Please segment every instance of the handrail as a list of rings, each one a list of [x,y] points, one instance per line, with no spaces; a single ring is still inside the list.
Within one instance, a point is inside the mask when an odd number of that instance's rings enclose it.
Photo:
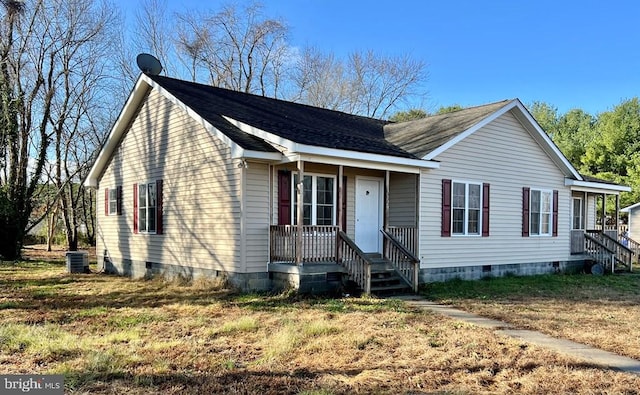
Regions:
[[[371,294],[371,261],[366,255],[349,237],[344,231],[338,229],[338,239],[341,246],[341,256],[338,257],[338,263],[347,269],[348,273],[364,292],[366,294]]]
[[[585,252],[594,258],[599,262],[605,264],[609,263],[603,259],[601,255],[608,254],[607,259],[611,257],[611,268],[612,274],[615,270],[615,262],[618,262],[626,266],[626,265],[631,266],[630,259],[631,255],[626,255],[629,260],[622,260],[618,255],[618,247],[622,247],[628,250],[624,246],[620,245],[614,246],[613,249],[597,238],[588,233],[585,233]],[[590,252],[594,250],[588,243],[593,243],[597,253]],[[603,234],[596,233],[600,236]]]
[[[618,237],[622,245],[624,245],[630,249],[635,256],[636,254],[636,260],[638,260],[640,253],[640,242],[637,241],[631,238],[623,233],[620,233]],[[626,241],[626,246],[625,244]]]
[[[631,272],[632,268],[632,264],[631,263],[634,252],[626,246],[621,243],[615,238],[607,234],[602,231],[596,230],[589,230],[585,233],[594,239],[592,235],[596,234],[602,239],[598,240],[598,241],[606,246],[607,248],[614,256],[614,260],[628,267]]]
[[[385,250],[385,258],[389,260],[396,270],[396,271],[405,282],[410,285],[414,292],[418,292],[419,277],[419,259],[391,234],[381,228],[381,232],[385,240]]]

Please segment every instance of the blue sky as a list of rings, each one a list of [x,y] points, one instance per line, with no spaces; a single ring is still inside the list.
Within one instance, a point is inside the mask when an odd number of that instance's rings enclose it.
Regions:
[[[355,50],[368,50],[387,55],[407,54],[426,63],[429,78],[424,89],[428,94],[426,102],[415,105],[432,111],[442,106],[456,104],[470,106],[518,97],[526,104],[536,100],[548,102],[563,112],[573,108],[580,108],[594,115],[612,108],[623,100],[637,96],[640,85],[640,1],[524,1],[336,0],[263,0],[266,16],[282,17],[290,25],[292,46],[312,45],[342,57]],[[169,8],[181,10],[195,8],[219,9],[220,1],[168,0]]]

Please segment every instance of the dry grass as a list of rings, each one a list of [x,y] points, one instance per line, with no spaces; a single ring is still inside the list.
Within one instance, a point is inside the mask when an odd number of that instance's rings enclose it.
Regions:
[[[455,393],[638,393],[640,377],[601,369],[549,351],[496,335],[490,331],[444,318],[431,313],[409,309],[400,301],[349,298],[343,299],[300,298],[290,295],[237,295],[214,284],[200,283],[195,285],[165,282],[160,280],[138,281],[97,274],[67,275],[62,264],[22,263],[0,265],[0,369],[4,373],[64,373],[68,393],[186,394],[219,393],[248,394]]]
[[[473,282],[459,281],[429,285],[425,292],[428,297],[485,316],[509,322],[520,328],[537,330],[553,336],[592,345],[625,356],[640,360],[640,285],[640,274],[626,273],[606,276],[576,275],[555,275],[524,277],[496,278]]]

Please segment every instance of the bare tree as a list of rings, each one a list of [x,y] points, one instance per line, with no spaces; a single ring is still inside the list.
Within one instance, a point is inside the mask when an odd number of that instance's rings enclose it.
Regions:
[[[64,196],[64,188],[73,182],[71,175],[79,174],[83,165],[79,162],[67,164],[70,146],[64,142],[75,139],[71,132],[78,125],[92,124],[88,101],[88,92],[99,92],[107,72],[109,60],[105,57],[110,41],[109,29],[116,24],[115,14],[107,4],[84,0],[27,0],[22,2],[3,1],[4,15],[0,38],[0,83],[2,118],[2,173],[0,177],[1,204],[0,254],[9,259],[18,258],[25,233],[33,223],[31,219],[35,204],[41,201],[40,192],[50,190],[41,186],[45,183],[45,166],[52,158],[55,162],[58,191],[56,197]],[[64,175],[64,167],[74,168]]]
[[[224,6],[220,12],[213,14],[205,13],[195,14],[191,12],[178,14],[179,25],[178,48],[179,54],[186,58],[185,64],[189,65],[194,81],[198,75],[205,74],[212,85],[249,93],[273,96],[278,96],[278,90],[281,84],[282,70],[288,50],[286,43],[288,28],[282,20],[264,18],[262,14],[262,5],[253,4],[241,9],[232,5]]]
[[[324,54],[315,49],[303,51],[294,70],[292,81],[296,93],[292,98],[308,104],[373,117],[384,118],[407,99],[420,95],[418,90],[427,78],[424,63],[412,59],[408,56],[385,57],[377,55],[372,51],[352,53],[346,61],[337,60],[332,54]]]

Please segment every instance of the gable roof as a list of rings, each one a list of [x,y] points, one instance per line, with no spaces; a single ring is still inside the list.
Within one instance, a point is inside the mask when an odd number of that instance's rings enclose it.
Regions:
[[[506,100],[485,105],[467,108],[452,112],[428,117],[416,120],[385,125],[384,129],[386,137],[389,141],[402,147],[418,157],[423,157],[440,147],[444,145],[482,120],[506,105],[510,101]]]
[[[389,122],[266,97],[249,94],[161,76],[147,76],[214,126],[219,125],[221,116],[229,118],[300,144],[415,159],[417,157],[387,141],[382,127]],[[227,128],[225,132],[231,139],[239,143],[242,134],[246,134],[224,119],[223,123]]]
[[[476,132],[483,127],[509,111],[538,144],[541,148],[567,177],[578,180],[582,180],[581,176],[519,100],[515,99],[481,106],[473,107],[409,122],[386,126],[385,130],[389,140],[420,157],[425,160],[433,160],[442,153]],[[424,140],[420,136],[425,136]]]
[[[398,165],[405,169],[433,168],[438,167],[435,157],[508,111],[512,113],[568,178],[566,185],[577,185],[587,182],[568,161],[537,123],[519,100],[502,101],[408,122],[396,123],[260,96],[239,92],[167,77],[141,74],[119,117],[110,132],[85,182],[88,186],[96,186],[99,177],[152,88],[157,90],[231,148],[232,158],[250,158],[274,161],[284,161],[283,150],[288,150],[287,154],[327,158],[332,157],[344,160],[365,160],[371,165]],[[608,183],[599,183],[604,189],[612,189]]]

